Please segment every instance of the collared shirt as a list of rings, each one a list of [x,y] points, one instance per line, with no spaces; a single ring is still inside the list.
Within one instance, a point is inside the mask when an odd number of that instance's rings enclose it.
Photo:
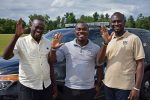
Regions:
[[[66,43],[59,48],[56,53],[57,55],[57,61],[63,61],[65,57],[66,61],[66,71],[65,86],[66,86],[73,89],[90,89],[94,87],[94,77],[95,73],[96,57],[97,54],[99,49],[99,46],[95,44],[89,40],[88,44],[82,47],[78,44],[76,43],[76,39],[73,40],[73,41]]]
[[[19,58],[20,58],[19,67],[19,79],[20,83],[30,88],[38,90],[42,90],[43,88],[43,83],[45,87],[47,87],[51,84],[50,75],[50,67],[48,63],[48,54],[50,50],[50,41],[46,39],[43,36],[39,43],[38,43],[33,39],[31,35],[27,35],[29,36],[21,37],[19,38],[15,46],[14,50],[14,54],[18,54]]]
[[[135,83],[135,79],[136,65],[136,60],[142,59],[146,57],[145,56],[143,48],[142,43],[139,37],[134,34],[127,32],[126,32],[120,37],[116,37],[115,34],[113,35],[112,39],[108,45],[107,48],[106,52],[107,60],[107,64],[105,76],[104,80],[104,84],[109,87],[114,88],[122,89],[126,90],[130,90],[134,87]]]

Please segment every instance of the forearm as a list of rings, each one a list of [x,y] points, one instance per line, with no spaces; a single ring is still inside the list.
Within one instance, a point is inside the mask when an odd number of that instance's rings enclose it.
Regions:
[[[56,50],[55,49],[51,49],[49,55],[49,61],[52,65],[53,64],[57,62],[56,57]]]
[[[101,85],[103,77],[104,77],[103,73],[102,66],[98,66],[100,67],[97,67],[97,82],[100,86]]]
[[[54,67],[53,64],[50,64],[50,74],[51,82],[52,86],[56,86],[56,80],[54,71]]]
[[[5,59],[9,59],[14,55],[13,52],[15,45],[19,37],[15,35],[14,36],[12,40],[6,49],[3,54],[3,58]]]
[[[106,53],[107,45],[105,45],[101,47],[97,55],[97,62],[100,64],[102,64],[105,60],[106,55],[105,57]]]
[[[139,89],[140,89],[143,77],[144,73],[144,60],[142,59],[140,60],[139,60],[137,64],[136,77],[135,87]]]

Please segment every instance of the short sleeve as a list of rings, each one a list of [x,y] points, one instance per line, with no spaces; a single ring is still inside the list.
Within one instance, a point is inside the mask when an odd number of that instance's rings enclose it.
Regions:
[[[134,46],[133,44],[134,50],[134,56],[135,60],[137,60],[145,58],[145,55],[142,43],[139,37],[136,37],[134,41]]]

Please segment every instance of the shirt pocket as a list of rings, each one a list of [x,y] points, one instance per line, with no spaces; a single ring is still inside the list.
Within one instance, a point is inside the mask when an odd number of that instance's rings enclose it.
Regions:
[[[45,47],[47,48],[42,49],[40,53],[42,57],[48,57],[48,55],[50,51],[50,47]]]

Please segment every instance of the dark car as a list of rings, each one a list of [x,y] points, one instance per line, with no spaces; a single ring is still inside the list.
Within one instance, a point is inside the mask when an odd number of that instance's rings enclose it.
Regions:
[[[17,80],[13,80],[13,78],[9,80],[9,77],[18,74],[18,65],[19,61],[17,57],[14,58],[9,60],[5,60],[1,58],[0,61],[0,95],[1,99],[0,100],[2,100],[2,98],[11,97],[12,99],[12,97],[16,98],[17,97],[17,93],[18,91],[16,89]],[[144,47],[146,59],[145,57],[145,73],[144,78],[142,84],[140,96],[141,100],[146,100],[150,99],[150,62],[150,51],[149,53],[150,47],[150,32],[146,30],[142,29],[132,28],[126,28],[127,31],[134,33],[139,36],[142,41]],[[55,76],[56,76],[59,93],[60,97],[63,92],[63,88],[65,75],[65,60],[64,62],[58,63],[54,65]],[[51,41],[52,37],[58,32],[61,32],[64,36],[62,40],[63,43],[73,40],[75,37],[75,32],[74,28],[62,28],[64,29],[59,29],[53,30],[44,35],[45,37]],[[90,28],[89,38],[95,43],[101,46],[102,39],[100,35],[99,30],[98,28]],[[102,91],[101,94],[97,99],[98,100],[104,100],[104,94]],[[4,76],[8,76],[8,79],[3,78],[1,77],[6,77]],[[18,76],[13,76],[16,77]]]

